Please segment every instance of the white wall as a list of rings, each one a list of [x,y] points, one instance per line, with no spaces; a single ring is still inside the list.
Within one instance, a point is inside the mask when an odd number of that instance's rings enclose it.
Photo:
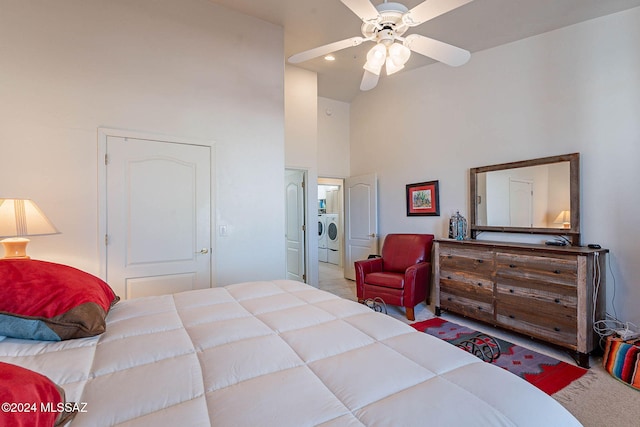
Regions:
[[[317,160],[319,176],[324,177],[328,177],[345,178],[349,176],[350,149],[349,136],[350,104],[343,102],[334,100],[327,98],[317,97],[318,107],[317,121],[318,125],[318,141]]]
[[[107,127],[215,142],[215,214],[217,225],[228,225],[229,237],[215,237],[215,282],[220,286],[234,281],[284,277],[284,246],[272,244],[284,236],[284,195],[281,191],[284,180],[284,102],[283,29],[223,8],[205,0],[112,0],[106,1],[60,0],[18,1],[0,0],[0,100],[0,159],[0,197],[29,197],[35,199],[61,232],[58,236],[33,237],[29,253],[35,258],[70,264],[95,274],[99,271],[97,220],[97,127]]]
[[[317,96],[317,74],[291,65],[285,65],[285,163],[287,168],[307,170],[308,183],[307,190],[307,223],[311,232],[307,233],[308,242],[307,263],[307,283],[318,286],[318,237],[315,233],[318,208],[318,176],[343,178],[349,176],[349,104],[343,102]]]
[[[317,221],[318,200],[317,193],[318,166],[317,161],[318,139],[317,104],[317,74],[291,65],[285,65],[285,163],[287,168],[304,170],[307,174],[307,203],[306,210],[307,238],[306,269],[307,283],[317,286],[318,282],[318,246]]]
[[[607,297],[609,312],[640,325],[640,287],[637,282],[640,275],[640,246],[636,243],[640,230],[640,199],[634,192],[640,185],[640,120],[640,7],[474,54],[469,63],[457,69],[437,64],[381,79],[377,89],[359,95],[351,106],[351,171],[353,175],[373,171],[379,174],[380,232],[429,232],[446,237],[448,218],[457,209],[468,218],[468,169],[474,167],[575,152],[581,153],[582,233],[584,243],[598,243],[612,251],[609,259],[615,282],[609,272]],[[405,184],[439,179],[441,217],[406,217],[405,212]]]

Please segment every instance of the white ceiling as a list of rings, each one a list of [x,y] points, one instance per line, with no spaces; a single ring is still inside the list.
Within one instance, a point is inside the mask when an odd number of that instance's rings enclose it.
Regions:
[[[640,0],[475,0],[470,3],[411,29],[406,34],[417,33],[469,50],[472,54],[479,51],[605,15],[640,6]],[[318,46],[360,35],[361,21],[339,0],[209,0],[215,3],[284,27],[284,48],[286,57]],[[318,73],[318,96],[349,102],[358,94],[366,55],[372,44],[364,43],[360,46],[345,49],[336,53],[336,61],[329,62],[319,58],[296,65]],[[407,64],[405,70],[430,64],[435,61],[414,53]],[[399,0],[410,9],[423,0]],[[372,0],[373,5],[381,4],[383,0]],[[394,77],[381,75],[381,79]]]

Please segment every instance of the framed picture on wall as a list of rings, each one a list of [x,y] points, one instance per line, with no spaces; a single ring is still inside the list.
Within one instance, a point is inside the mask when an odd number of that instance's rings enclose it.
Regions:
[[[439,198],[438,181],[433,181],[411,184],[406,185],[407,216],[439,216]]]

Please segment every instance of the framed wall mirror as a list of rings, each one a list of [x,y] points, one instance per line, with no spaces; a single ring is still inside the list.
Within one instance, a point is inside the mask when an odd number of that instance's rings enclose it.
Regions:
[[[480,167],[470,169],[470,233],[474,240],[481,231],[537,234],[565,236],[572,245],[580,245],[580,178],[579,153],[569,154]]]

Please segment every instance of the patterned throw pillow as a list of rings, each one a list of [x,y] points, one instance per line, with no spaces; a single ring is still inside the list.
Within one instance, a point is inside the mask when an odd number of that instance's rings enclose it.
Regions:
[[[603,359],[603,367],[614,377],[624,382],[634,388],[640,390],[640,339],[634,343],[626,342],[621,339],[614,336],[609,336],[606,341],[605,352]]]
[[[105,319],[109,310],[119,299],[108,285],[97,277],[69,266],[44,261],[30,260],[2,259],[0,263],[0,336],[25,339],[57,341],[98,335],[105,331]]]

